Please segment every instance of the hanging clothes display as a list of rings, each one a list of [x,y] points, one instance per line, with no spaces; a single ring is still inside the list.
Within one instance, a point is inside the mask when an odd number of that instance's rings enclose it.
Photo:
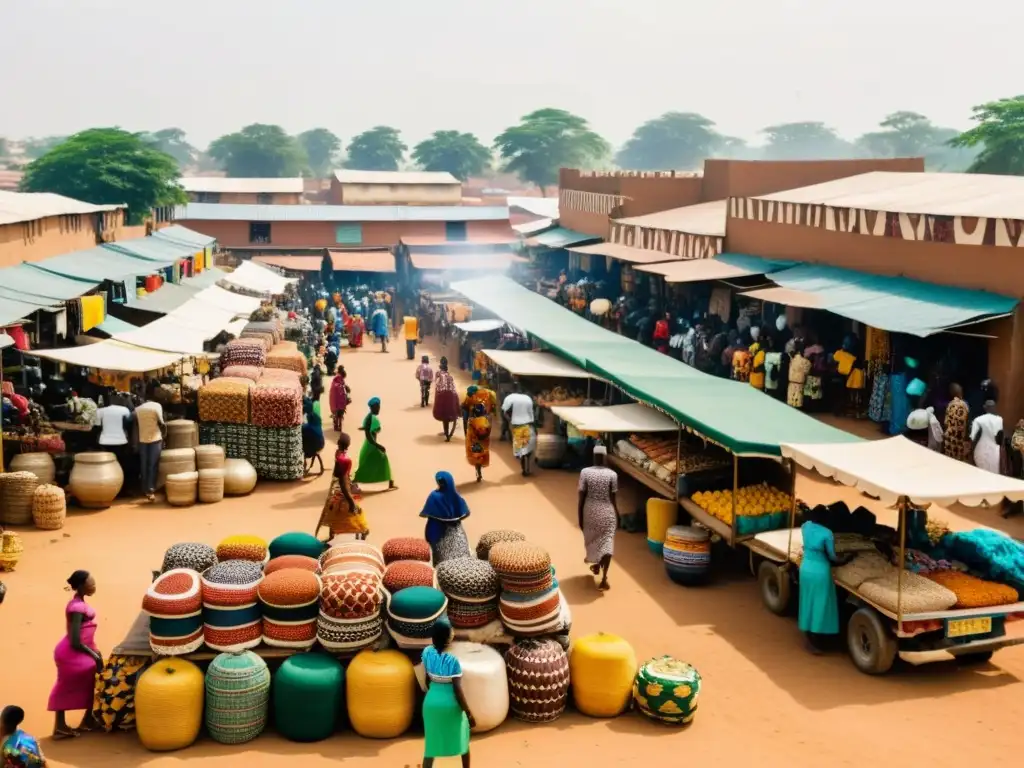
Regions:
[[[103,322],[105,318],[105,295],[82,296],[79,300],[81,307],[81,317],[82,331],[86,332],[97,326]]]

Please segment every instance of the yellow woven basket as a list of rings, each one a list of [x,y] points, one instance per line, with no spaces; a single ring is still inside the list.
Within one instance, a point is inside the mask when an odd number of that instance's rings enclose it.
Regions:
[[[32,517],[36,528],[43,530],[58,530],[63,527],[66,516],[66,499],[64,491],[59,486],[46,484],[36,488],[33,496]]]

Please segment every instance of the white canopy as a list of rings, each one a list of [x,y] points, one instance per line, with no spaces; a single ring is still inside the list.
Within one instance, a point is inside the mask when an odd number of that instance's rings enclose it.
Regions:
[[[584,432],[676,432],[681,427],[669,417],[649,407],[639,404],[606,406],[555,406],[550,409],[555,415]]]
[[[499,329],[505,325],[504,321],[497,319],[484,319],[455,323],[454,326],[467,333],[478,333],[494,331]]]
[[[224,309],[194,297],[172,312],[138,329],[113,334],[114,339],[140,347],[184,354],[204,354],[204,343],[224,330],[238,334],[239,322],[235,320],[237,313],[231,310]]]
[[[577,378],[593,378],[585,370],[551,353],[535,351],[489,350],[484,350],[484,354],[496,364],[514,375]]]
[[[888,503],[894,503],[903,495],[916,504],[936,503],[945,507],[956,502],[969,506],[978,506],[985,502],[995,505],[1004,499],[1024,500],[1024,481],[991,473],[932,451],[901,436],[881,440],[852,443],[814,444],[781,444],[783,457],[791,458],[802,466],[874,496]]]
[[[158,370],[176,365],[183,357],[181,353],[155,351],[151,349],[145,349],[111,339],[84,346],[59,349],[35,350],[30,354],[70,365],[103,370],[132,373],[140,373]]]
[[[11,346],[15,343],[12,337],[5,333],[0,333],[0,350]]]
[[[214,285],[200,291],[192,297],[223,309],[230,310],[240,315],[242,314],[249,315],[259,307],[262,301],[258,298],[237,294]]]
[[[247,260],[233,271],[225,275],[224,281],[248,290],[262,293],[275,294],[282,294],[288,285],[296,281],[296,279],[286,278],[272,270]]]

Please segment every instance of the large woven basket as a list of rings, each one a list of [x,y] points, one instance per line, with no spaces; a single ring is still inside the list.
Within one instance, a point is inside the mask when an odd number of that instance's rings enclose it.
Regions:
[[[35,474],[25,471],[0,474],[0,524],[9,525],[32,525],[32,507],[34,491],[39,484],[39,479]]]
[[[22,555],[23,549],[20,537],[12,531],[0,531],[0,572],[5,571],[14,571]]]
[[[54,483],[56,475],[56,469],[54,461],[51,455],[45,452],[28,452],[15,455],[10,462],[9,468],[11,472],[21,471],[34,473],[42,484]]]
[[[190,506],[195,504],[197,499],[197,489],[199,477],[198,471],[169,474],[166,479],[165,492],[168,503],[174,506]]]
[[[64,491],[56,485],[47,484],[38,486],[35,490],[33,496],[32,517],[36,528],[43,530],[57,530],[63,527],[66,516],[66,499]]]
[[[158,468],[157,489],[162,488],[168,475],[174,474],[196,472],[196,454],[194,448],[183,448],[181,449],[171,449],[163,450],[160,457]]]
[[[175,449],[194,448],[198,443],[198,430],[195,422],[191,420],[181,419],[167,422],[167,436],[166,449]]]
[[[221,501],[224,497],[225,470],[221,468],[209,468],[198,470],[198,498],[201,503],[213,503]]]
[[[255,487],[257,480],[257,475],[256,471],[250,462],[244,459],[228,459],[225,463],[224,490],[225,494],[234,496],[250,494]]]
[[[212,469],[223,469],[225,460],[225,452],[224,448],[218,445],[199,445],[195,447],[196,466],[197,470]]]

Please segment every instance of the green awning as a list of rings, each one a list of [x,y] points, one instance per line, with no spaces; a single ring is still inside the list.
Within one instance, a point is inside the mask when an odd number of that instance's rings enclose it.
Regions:
[[[0,270],[0,287],[27,297],[28,301],[40,301],[49,300],[64,301],[80,297],[96,287],[100,283],[95,280],[81,280],[47,272],[37,268],[29,263],[25,263]]]
[[[0,289],[0,327],[16,323],[26,318],[39,310],[52,307],[60,302],[38,303],[47,301],[43,298],[34,299],[30,297],[20,297],[16,294]]]
[[[150,236],[146,237],[108,243],[102,247],[149,261],[169,262],[173,263],[178,260],[192,256],[199,249],[193,246],[182,243]]]
[[[122,281],[130,277],[144,276],[152,274],[162,268],[170,266],[174,260],[152,261],[139,258],[103,247],[96,247],[34,262],[32,266],[50,273],[83,280],[93,280],[99,282],[105,280]]]
[[[550,230],[540,233],[526,240],[527,246],[536,246],[556,249],[587,242],[600,241],[600,237],[589,235],[561,227],[556,227]]]
[[[823,265],[805,264],[770,274],[770,279],[785,289],[808,294],[815,306],[879,329],[923,337],[988,317],[1014,312],[1018,299],[986,292],[938,285],[905,278],[875,275]]]
[[[187,287],[202,289],[215,285],[223,278],[229,274],[215,267],[210,267],[191,277],[182,277],[180,285]]]
[[[211,246],[216,242],[215,238],[179,225],[173,225],[153,232],[152,237],[171,242],[175,244],[188,246],[198,251]]]

